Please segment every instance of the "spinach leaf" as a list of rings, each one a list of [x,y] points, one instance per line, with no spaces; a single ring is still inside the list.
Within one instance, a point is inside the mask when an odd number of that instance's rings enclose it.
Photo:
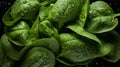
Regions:
[[[80,12],[82,5],[82,3],[85,1],[81,0],[57,0],[54,5],[53,3],[50,7],[52,7],[50,12],[48,16],[48,20],[53,21],[53,24],[57,24],[58,25],[57,28],[60,29],[64,24],[65,23],[76,18]]]
[[[90,19],[100,16],[108,16],[115,13],[113,11],[112,9],[106,2],[102,1],[95,1],[94,3],[93,1],[91,5],[90,3],[89,15],[88,15]]]
[[[111,48],[106,46],[104,46],[104,45],[98,37],[94,34],[88,32],[83,28],[79,26],[81,25],[74,25],[76,24],[70,26],[69,24],[68,28],[79,35],[80,36],[87,38],[89,41],[89,39],[97,43],[95,44],[98,45],[98,53],[97,57],[105,56],[105,55],[109,53]]]
[[[47,16],[48,18],[49,11],[50,13],[52,6],[51,8],[51,4],[49,7],[42,6],[40,7],[39,16],[40,20],[42,21],[46,20]]]
[[[58,30],[47,20],[42,22],[39,24],[39,32],[42,38],[43,35],[43,37],[47,36],[48,37],[52,37],[58,39]]]
[[[47,49],[42,47],[35,47],[31,49],[30,48],[30,52],[29,50],[28,52],[25,56],[22,64],[21,67],[55,67],[55,57],[53,53]]]
[[[80,25],[74,24],[75,25],[70,25],[66,27],[68,28],[81,36],[85,37],[92,40],[97,42],[101,47],[102,45],[102,44],[100,40],[96,37],[97,36],[93,34],[86,31],[84,28],[80,27]]]
[[[55,53],[56,55],[59,54],[60,47],[59,43],[56,39],[52,38],[43,38],[41,39],[35,40],[31,45],[31,47],[43,47],[48,49]]]
[[[118,24],[118,19],[116,18],[112,15],[110,16],[102,16],[94,18],[89,22],[87,23],[89,24],[87,24],[85,29],[90,32],[93,33],[102,33],[110,31],[114,29]]]
[[[40,15],[40,19],[42,19],[42,20],[46,18],[47,19],[48,19],[47,23],[48,21],[50,26],[50,23],[53,25],[55,25],[56,28],[59,29],[64,25],[64,23],[69,21],[72,20],[73,17],[73,19],[78,16],[78,12],[80,11],[80,7],[82,6],[82,2],[84,1],[80,0],[74,0],[76,1],[70,0],[65,1],[61,0],[59,0],[54,3],[56,4],[52,4],[48,7],[43,7],[41,8],[42,10],[41,9],[42,13],[40,11],[39,17]],[[44,24],[46,23],[46,19],[45,21],[42,22],[39,24],[42,25],[42,26],[39,26],[40,28],[39,27],[40,32],[43,31],[44,31],[43,33],[48,35],[51,36],[51,35],[55,37],[56,39],[57,33],[57,32],[54,31],[56,31],[53,27],[49,32],[45,32],[45,30],[45,29],[47,29],[42,27],[46,27],[48,26],[44,26],[46,25],[43,26],[43,23],[44,22]],[[49,10],[47,14],[47,10],[49,9],[50,9],[50,12]],[[59,6],[62,4],[64,6]],[[56,33],[54,34],[53,35],[54,32]],[[50,28],[52,27],[49,27],[49,29]],[[76,8],[73,8],[74,7]],[[44,8],[46,9],[43,9]],[[44,10],[46,11],[43,11]]]
[[[7,11],[6,12],[3,17],[2,19],[3,23],[7,26],[11,26],[15,24],[18,20],[20,20],[21,17],[19,17],[15,19],[12,18],[10,14],[11,9],[10,9]]]
[[[15,61],[11,59],[7,56],[4,56],[3,60],[4,59],[1,65],[1,67],[13,67],[15,63]]]
[[[11,12],[10,13],[12,18],[15,19],[19,17],[23,17],[21,18],[32,21],[36,19],[34,18],[36,18],[39,11],[40,4],[38,0],[16,0],[12,6],[11,8]]]
[[[19,46],[31,45],[29,44],[33,43],[31,42],[37,39],[35,36],[38,36],[36,35],[33,36],[33,32],[30,31],[30,28],[28,24],[24,21],[19,21],[17,25],[16,23],[16,26],[8,27],[6,27],[5,31],[7,36],[9,37],[7,38],[15,44]],[[35,33],[37,33],[36,31]]]
[[[90,5],[89,16],[88,21],[86,23],[85,28],[88,32],[95,33],[102,33],[110,31],[114,29],[118,24],[118,19],[115,17],[120,16],[120,14],[114,14],[114,12],[113,12],[111,7],[106,3],[102,1],[97,1],[95,2]]]
[[[98,57],[101,57],[108,61],[113,62],[117,62],[120,58],[119,44],[120,40],[120,35],[115,31],[114,30],[117,25],[118,25],[118,21],[117,17],[120,16],[120,13],[116,14],[114,13],[112,9],[108,4],[103,1],[99,1],[93,2],[90,5],[90,0],[16,0],[9,10],[6,12],[2,19],[5,25],[5,30],[4,28],[5,34],[1,37],[0,42],[0,67],[13,67],[17,65],[17,67],[84,67],[88,67],[88,63],[89,63],[93,60]]]
[[[2,43],[3,49],[5,52],[5,53],[10,59],[15,60],[20,60],[21,58],[24,54],[29,48],[29,46],[24,47],[21,49],[20,50],[14,47],[14,44],[13,44],[9,41],[7,36],[5,34],[1,37],[1,41]]]
[[[120,36],[116,31],[113,31],[109,32],[96,35],[100,38],[98,39],[101,39],[104,44],[104,46],[106,46],[107,50],[109,47],[109,54],[108,54],[102,57],[105,59],[110,62],[117,62],[120,58]]]
[[[60,34],[60,39],[61,47],[61,51],[60,55],[58,55],[59,62],[60,61],[62,61],[68,64],[70,63],[70,65],[78,65],[86,62],[86,64],[88,60],[92,59],[97,57],[99,50],[98,45],[96,45],[96,43],[90,40],[83,37],[79,37],[81,36],[75,34],[63,33],[64,34]],[[65,59],[69,61],[64,61]]]
[[[89,0],[86,0],[86,2],[84,3],[84,6],[82,7],[82,11],[79,17],[78,21],[73,24],[67,26],[67,28],[80,35],[79,35],[95,41],[98,42],[101,45],[101,43],[100,40],[94,34],[88,32],[84,29],[84,24],[85,24],[87,18],[87,11],[89,7]],[[86,10],[84,11],[84,10]],[[85,12],[85,13],[84,13]]]
[[[78,20],[77,21],[78,24],[82,27],[84,27],[86,20],[88,16],[89,7],[90,3],[89,5],[89,0],[85,0],[85,2],[81,10],[81,12]]]

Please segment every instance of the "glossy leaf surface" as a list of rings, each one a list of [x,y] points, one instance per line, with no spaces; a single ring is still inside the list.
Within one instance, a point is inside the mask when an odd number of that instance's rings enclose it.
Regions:
[[[32,48],[26,55],[24,59],[25,59],[23,62],[21,67],[54,67],[55,63],[55,57],[53,53],[47,49],[46,48],[38,47],[34,47],[36,48]]]
[[[46,48],[50,50],[56,54],[58,54],[60,49],[60,45],[58,41],[56,39],[52,38],[41,38],[43,39],[39,39],[35,41],[30,45],[33,47],[42,47]]]
[[[98,46],[93,42],[89,40],[89,43],[88,40],[86,42],[86,38],[80,37],[77,35],[70,34],[64,33],[60,35],[61,48],[61,52],[59,56],[58,54],[58,58],[64,61],[66,58],[69,62],[65,61],[67,63],[71,62],[71,65],[73,62],[73,66],[75,64],[79,64],[81,61],[81,63],[88,60],[96,57],[98,52]]]

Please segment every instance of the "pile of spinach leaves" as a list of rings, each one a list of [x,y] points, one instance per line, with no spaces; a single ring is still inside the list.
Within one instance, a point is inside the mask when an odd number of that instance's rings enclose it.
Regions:
[[[89,66],[86,64],[89,64],[92,60],[96,58],[101,57],[110,62],[117,62],[120,58],[120,35],[114,30],[118,24],[118,21],[117,16],[120,16],[120,14],[115,14],[111,7],[106,3],[103,1],[98,1],[90,3],[90,1],[88,0],[16,0],[9,10],[5,13],[3,17],[3,21],[5,25],[4,29],[5,33],[3,35],[0,40],[0,67],[82,67]]]

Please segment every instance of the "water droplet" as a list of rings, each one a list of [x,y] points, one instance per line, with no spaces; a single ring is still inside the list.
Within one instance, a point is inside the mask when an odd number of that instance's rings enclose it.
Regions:
[[[21,12],[21,16],[24,16],[23,12],[22,14]]]
[[[76,5],[73,4],[70,6],[74,7]]]

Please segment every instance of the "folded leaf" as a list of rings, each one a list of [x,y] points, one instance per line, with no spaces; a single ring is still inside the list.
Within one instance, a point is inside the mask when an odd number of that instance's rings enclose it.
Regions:
[[[110,51],[110,46],[109,48],[106,46],[104,46],[100,39],[94,34],[88,32],[83,28],[79,26],[81,25],[77,25],[73,24],[75,25],[69,25],[68,28],[76,33],[81,36],[91,40],[97,43],[96,45],[98,45],[98,50],[99,48],[98,53],[98,55],[96,56],[100,57],[105,55],[109,53]],[[107,48],[106,49],[106,47],[107,47]]]
[[[100,44],[101,47],[102,45],[102,44],[100,40],[96,37],[97,36],[93,34],[88,32],[83,28],[79,25],[75,24],[73,25],[71,25],[67,26],[67,28],[73,31],[79,35],[85,37],[94,41],[95,41]]]
[[[82,27],[84,27],[86,21],[88,16],[89,6],[90,6],[89,1],[90,0],[85,0],[85,2],[81,10],[81,12],[78,20],[77,21],[78,24]]]
[[[13,67],[15,63],[15,61],[11,59],[7,56],[3,56],[5,57],[2,59],[4,59],[2,65],[1,63],[1,67]]]
[[[46,20],[42,22],[39,24],[39,32],[42,38],[43,36],[45,39],[45,35],[47,37],[52,37],[58,39],[58,30],[48,21]]]
[[[29,50],[28,52],[25,56],[22,64],[21,67],[55,67],[55,57],[53,53],[47,49],[42,47],[35,47],[31,49],[30,48],[30,52]]]
[[[102,33],[110,31],[114,29],[118,24],[118,19],[116,18],[112,15],[110,16],[101,16],[91,19],[91,21],[87,23],[85,28],[88,32],[95,33]]]
[[[120,36],[116,31],[113,31],[105,33],[96,35],[101,39],[104,44],[105,47],[106,45],[106,48],[110,48],[110,50],[109,54],[105,55],[103,58],[110,62],[117,62],[120,58]]]
[[[88,38],[80,37],[80,36],[75,34],[63,33],[64,34],[60,34],[60,38],[61,48],[61,52],[59,56],[58,54],[58,60],[59,58],[61,62],[62,61],[71,65],[78,65],[84,63],[84,65],[86,61],[86,64],[88,60],[92,59],[97,57],[99,50],[98,52],[99,49],[97,44],[96,46],[96,43],[91,40],[87,39]],[[66,36],[66,40],[67,39],[69,40],[63,41]],[[66,60],[68,61],[63,61]]]
[[[20,50],[16,48],[12,45],[15,45],[13,44],[9,41],[7,36],[4,34],[1,39],[2,44],[3,48],[3,50],[4,50],[6,55],[11,59],[14,60],[20,60],[21,58],[27,50],[28,50],[29,46],[24,47],[20,49]],[[19,48],[20,48],[20,47],[19,46]]]
[[[19,17],[15,19],[12,18],[10,14],[11,9],[8,9],[8,12],[7,10],[2,19],[3,23],[7,26],[11,26],[15,24],[18,20],[20,20],[21,17]]]

